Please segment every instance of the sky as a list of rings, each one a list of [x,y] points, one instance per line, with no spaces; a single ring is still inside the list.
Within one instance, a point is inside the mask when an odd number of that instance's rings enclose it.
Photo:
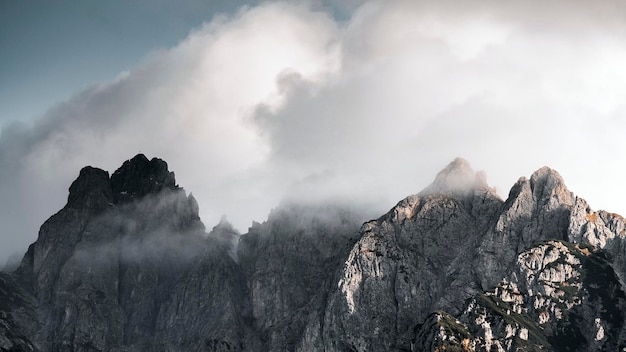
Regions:
[[[367,204],[382,213],[406,196],[420,191],[455,157],[467,158],[476,170],[485,170],[488,181],[504,199],[515,180],[547,165],[559,171],[572,191],[589,201],[593,208],[626,214],[626,103],[626,3],[615,0],[585,1],[315,1],[148,1],[67,1],[31,2],[4,0],[0,4],[0,261],[12,254],[21,253],[36,239],[39,226],[66,203],[68,188],[83,166],[90,165],[112,171],[137,153],[166,160],[181,186],[197,198],[202,219],[209,229],[224,215],[242,232],[285,199],[305,201],[339,200]]]

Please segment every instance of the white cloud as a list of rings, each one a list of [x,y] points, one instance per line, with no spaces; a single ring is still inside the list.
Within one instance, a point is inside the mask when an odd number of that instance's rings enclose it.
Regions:
[[[617,24],[614,9],[607,5],[595,13],[584,3],[561,3],[543,8],[536,4],[475,2],[457,9],[448,3],[416,2],[371,2],[359,9],[342,33],[342,70],[332,81],[318,84],[295,80],[291,82],[288,103],[275,113],[259,110],[257,116],[268,134],[272,149],[272,159],[289,181],[317,173],[330,179],[326,189],[334,193],[338,187],[343,194],[388,199],[386,206],[409,193],[414,193],[431,181],[437,171],[456,156],[466,157],[478,168],[486,169],[490,180],[504,197],[515,180],[547,164],[561,172],[573,191],[588,199],[593,206],[625,213],[626,208],[620,200],[626,195],[626,189],[620,186],[626,170],[624,144],[618,136],[624,131],[624,66],[620,64],[626,49],[624,25]]]
[[[626,94],[626,26],[619,15],[625,10],[621,2],[511,2],[475,1],[468,2],[374,1],[362,4],[345,24],[303,5],[268,3],[207,23],[174,48],[153,54],[148,61],[112,82],[95,86],[53,109],[36,126],[4,129],[0,142],[2,222],[9,224],[2,240],[11,250],[34,240],[34,228],[63,204],[67,188],[82,166],[90,164],[112,170],[139,151],[166,159],[182,185],[197,196],[204,221],[210,228],[224,212],[243,232],[251,220],[261,220],[286,192],[311,193],[318,198],[330,193],[376,203],[382,210],[408,194],[416,193],[433,179],[437,171],[456,156],[466,157],[476,167],[484,170],[504,197],[516,179],[546,164],[559,170],[572,190],[590,201],[593,206],[625,213],[626,188],[621,186],[626,173],[624,98]],[[21,241],[12,240],[19,231],[28,232]]]
[[[218,18],[190,34],[188,38],[174,48],[152,54],[145,63],[110,82],[97,85],[55,107],[32,127],[12,127],[3,131],[0,161],[6,174],[2,179],[2,223],[7,224],[2,235],[3,248],[1,257],[35,239],[36,229],[44,220],[63,204],[67,188],[82,166],[89,164],[113,171],[124,160],[139,152],[165,159],[179,176],[177,181],[199,196],[205,218],[211,223],[234,203],[245,202],[246,195],[232,185],[233,180],[248,179],[247,173],[268,157],[269,149],[259,138],[249,116],[260,102],[277,109],[282,100],[276,78],[288,71],[312,81],[320,80],[338,69],[339,55],[336,39],[337,26],[327,14],[311,11],[307,6],[276,3],[242,10],[234,16]],[[251,214],[230,214],[230,218],[241,224],[251,220],[250,216],[265,217],[267,208],[261,210],[247,209]]]

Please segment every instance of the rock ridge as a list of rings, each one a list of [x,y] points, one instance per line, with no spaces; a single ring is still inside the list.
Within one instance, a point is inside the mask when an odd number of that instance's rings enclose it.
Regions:
[[[167,163],[161,159],[155,158],[149,160],[144,154],[139,154],[129,160],[125,161],[121,167],[112,174],[111,179],[111,188],[117,203],[123,202],[127,202],[135,198],[140,198],[148,194],[157,193],[164,189],[174,190],[179,189],[175,181],[175,177],[174,173],[169,171]]]
[[[197,200],[178,186],[165,161],[140,155],[126,161],[110,176],[106,171],[85,166],[70,187],[67,205],[43,224],[36,242],[30,247],[15,273],[0,273],[0,350],[51,351],[400,351],[616,351],[626,349],[626,222],[620,215],[594,210],[567,188],[561,174],[545,166],[514,184],[504,201],[487,185],[485,173],[474,171],[466,160],[457,158],[437,174],[433,183],[417,194],[408,196],[378,218],[344,204],[283,202],[261,223],[254,223],[247,233],[239,234],[224,217],[208,234],[199,217]]]

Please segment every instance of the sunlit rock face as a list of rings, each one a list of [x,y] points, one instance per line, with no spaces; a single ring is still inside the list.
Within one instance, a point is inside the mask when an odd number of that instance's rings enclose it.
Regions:
[[[439,173],[433,183],[418,195],[408,197],[400,202],[386,214],[378,219],[364,224],[359,234],[360,239],[352,249],[342,268],[342,273],[326,310],[324,336],[331,350],[340,350],[345,346],[359,350],[409,349],[414,326],[436,310],[446,310],[456,313],[460,312],[467,297],[477,292],[479,288],[471,270],[467,265],[473,256],[472,252],[478,244],[489,223],[502,206],[502,202],[493,189],[489,188],[480,173],[474,172],[464,160],[457,159]]]
[[[419,336],[439,337],[435,342],[437,348],[463,347],[467,350],[488,351],[546,350],[565,351],[618,351],[624,346],[624,315],[626,307],[626,296],[620,281],[602,252],[595,252],[592,247],[576,245],[563,241],[551,240],[532,247],[518,256],[515,265],[515,270],[492,290],[474,296],[468,303],[459,318],[444,317],[445,321],[435,324],[436,332],[431,325],[423,325],[416,337],[416,344],[422,343]]]
[[[611,350],[623,344],[624,315],[622,282],[624,247],[623,223],[618,216],[601,212],[595,217],[584,201],[569,191],[560,175],[546,166],[532,174],[530,179],[522,178],[514,185],[506,201],[502,201],[488,186],[483,173],[473,171],[466,161],[457,158],[438,174],[434,182],[423,191],[402,201],[387,214],[362,226],[357,242],[345,262],[335,290],[330,296],[323,323],[310,325],[309,335],[319,339],[304,346],[324,345],[330,351],[407,350],[434,350],[453,345],[462,350],[514,350],[531,346],[540,350]],[[508,324],[493,320],[500,315],[500,300],[510,306],[505,310],[534,324]],[[603,283],[591,283],[587,271],[602,272],[606,279]],[[597,307],[607,307],[616,314],[603,318],[598,315],[605,309]],[[611,292],[608,297],[599,298],[599,292]],[[609,224],[598,229],[604,216]],[[611,326],[611,338],[607,337],[607,326]],[[585,244],[593,244],[596,248],[586,248]]]
[[[13,273],[0,273],[0,351],[438,351],[449,350],[474,351],[619,351],[626,346],[626,300],[624,281],[626,274],[626,221],[617,214],[592,210],[588,204],[568,190],[558,172],[546,167],[517,182],[504,201],[489,187],[485,173],[474,171],[465,159],[455,159],[422,191],[406,198],[377,219],[350,201],[307,203],[294,200],[280,204],[263,223],[256,223],[242,235],[223,218],[208,234],[198,215],[198,203],[177,184],[165,161],[139,155],[125,162],[114,174],[85,166],[70,187],[67,205],[43,224],[38,237]]]

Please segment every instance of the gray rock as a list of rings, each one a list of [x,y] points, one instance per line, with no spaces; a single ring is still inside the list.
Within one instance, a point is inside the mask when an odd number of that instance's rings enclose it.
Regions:
[[[239,248],[239,256],[251,297],[254,322],[264,344],[263,351],[293,351],[300,342],[305,330],[310,321],[317,321],[323,314],[325,298],[330,290],[337,271],[355,241],[354,236],[364,216],[356,210],[351,210],[339,205],[298,204],[289,202],[282,204],[271,213],[267,222],[253,225],[247,234],[242,236]]]
[[[107,172],[86,166],[70,188],[67,205],[43,224],[37,241],[30,247],[15,273],[0,273],[0,350],[83,351],[423,351],[448,350],[481,351],[619,350],[626,347],[626,221],[621,216],[603,211],[594,212],[586,202],[569,191],[558,172],[545,167],[515,183],[505,202],[488,185],[483,172],[475,172],[464,159],[454,159],[423,192],[403,199],[385,215],[362,224],[370,215],[349,204],[285,202],[272,212],[265,223],[256,223],[242,236],[224,219],[207,234],[198,214],[198,202],[179,187],[164,161],[139,155],[125,162],[110,178]]]
[[[475,338],[471,335],[466,325],[453,316],[443,311],[438,311],[429,315],[424,322],[416,327],[415,337],[410,347],[410,351],[444,351],[448,350],[469,351],[474,351],[476,348]]]
[[[10,274],[0,272],[0,351],[39,351],[38,347],[35,343],[34,338],[39,329],[38,320],[36,313],[36,298],[21,287]]]
[[[618,351],[624,347],[622,333],[625,322],[626,296],[617,277],[602,252],[594,252],[592,247],[582,247],[563,241],[552,240],[535,246],[519,255],[515,264],[515,270],[490,291],[479,294],[469,301],[457,324],[463,328],[442,331],[436,341],[437,348],[460,340],[469,351],[601,351]],[[432,336],[432,328],[425,326],[417,333],[416,344],[421,343],[420,336]]]
[[[156,324],[155,337],[156,345],[167,351],[255,351],[260,349],[260,340],[252,325],[253,320],[251,303],[242,271],[232,255],[232,243],[240,235],[223,219],[209,234],[206,240],[207,246],[197,262],[180,277],[166,301],[160,306]]]
[[[423,322],[430,313],[439,309],[460,312],[466,299],[478,290],[476,282],[467,268],[467,254],[476,247],[489,222],[501,208],[502,202],[494,191],[487,186],[481,173],[473,172],[465,161],[457,159],[437,175],[436,180],[419,195],[407,197],[381,218],[364,224],[359,234],[360,240],[356,243],[342,269],[342,273],[335,290],[331,295],[325,314],[322,338],[328,351],[408,350],[413,339],[414,327]]]
[[[518,254],[536,244],[548,239],[568,239],[568,219],[575,202],[576,198],[567,188],[561,176],[554,170],[545,167],[533,173],[530,180],[521,177],[511,190],[502,210],[489,230],[484,235],[478,253],[480,259],[477,266],[477,275],[481,281],[481,289],[486,290],[491,288],[511,270]]]

